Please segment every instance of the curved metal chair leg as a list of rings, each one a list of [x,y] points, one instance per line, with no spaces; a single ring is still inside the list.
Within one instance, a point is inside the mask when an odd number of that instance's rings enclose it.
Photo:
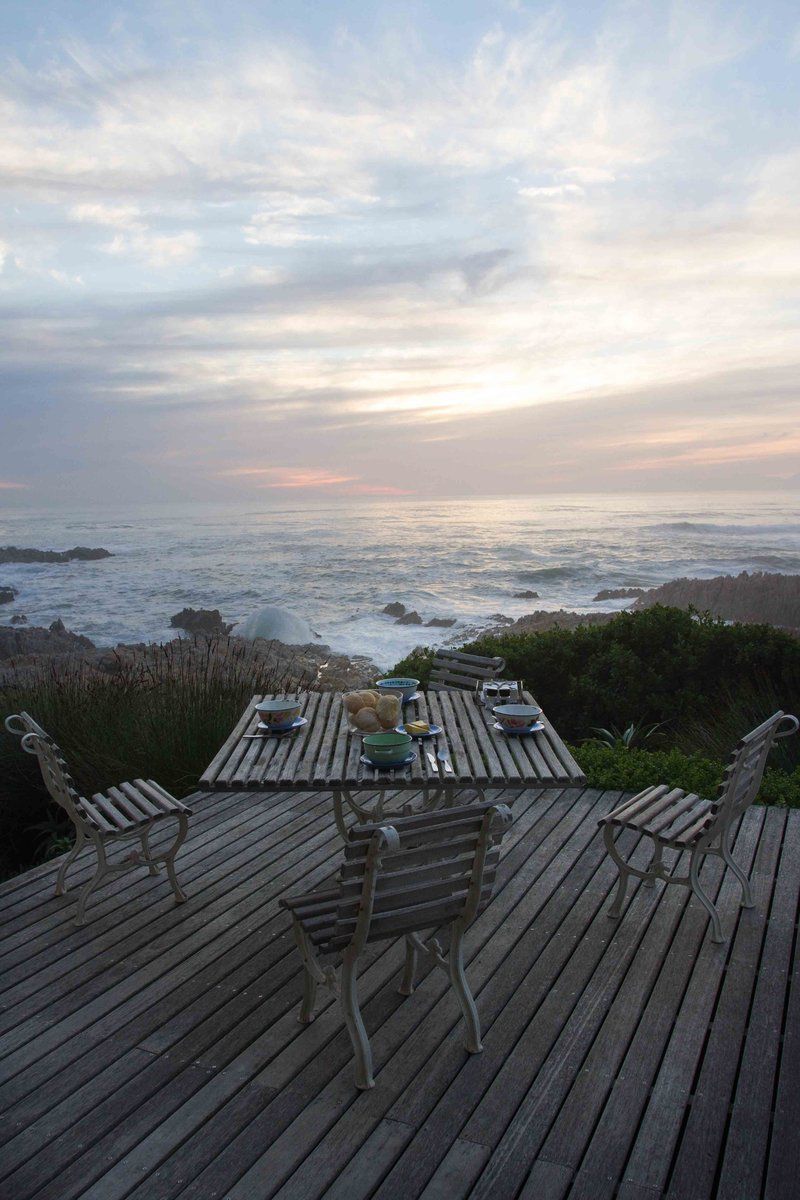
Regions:
[[[695,850],[691,854],[689,879],[692,891],[699,899],[710,915],[712,926],[712,940],[716,943],[723,943],[725,940],[722,934],[721,922],[716,908],[712,901],[702,887],[699,880],[699,870],[701,855]]]
[[[654,876],[660,872],[662,868],[662,843],[656,840],[654,843],[654,848],[652,856],[647,868],[647,872],[653,872]],[[655,877],[651,878],[645,878],[642,882],[644,887],[655,888]]]
[[[140,832],[140,840],[142,848],[143,859],[148,866],[150,875],[157,875],[159,872],[159,866],[152,859],[149,843],[149,826],[145,826]]]
[[[415,978],[418,956],[417,946],[406,936],[405,951],[405,960],[402,980],[398,990],[400,994],[408,996],[413,995]]]
[[[179,885],[176,875],[174,863],[178,851],[186,836],[188,829],[188,816],[184,813],[178,813],[179,830],[176,838],[165,857],[165,864],[167,872],[177,903],[184,903],[187,897]]]
[[[451,935],[448,959],[450,980],[459,1002],[466,1026],[466,1048],[471,1053],[480,1053],[482,1049],[479,1015],[465,974],[463,958],[463,947],[464,929],[460,921],[455,921],[451,927]]]
[[[108,867],[105,851],[102,841],[93,839],[97,855],[98,863],[94,876],[85,886],[81,892],[78,900],[75,918],[75,925],[83,925],[85,920],[85,910],[87,901],[91,893],[107,873]]]
[[[355,1059],[355,1084],[360,1089],[365,1090],[374,1087],[371,1050],[368,1037],[360,1012],[357,993],[357,956],[349,946],[344,955],[341,976],[341,1002],[344,1017],[353,1048]]]
[[[749,879],[732,855],[727,835],[722,838],[721,852],[724,860],[727,865],[733,872],[740,884],[742,891],[742,896],[741,905],[746,908],[750,908],[754,907],[754,903]]]
[[[60,896],[64,894],[66,890],[65,885],[65,879],[68,870],[74,862],[86,842],[85,834],[82,826],[76,826],[76,838],[72,850],[68,852],[59,869],[57,876],[55,888],[55,895]]]
[[[614,841],[612,827],[606,824],[603,833],[605,845],[610,856],[618,867],[619,877],[616,894],[613,902],[607,913],[608,917],[615,920],[620,918],[623,904],[627,890],[628,880],[631,874],[626,864],[617,851]]]

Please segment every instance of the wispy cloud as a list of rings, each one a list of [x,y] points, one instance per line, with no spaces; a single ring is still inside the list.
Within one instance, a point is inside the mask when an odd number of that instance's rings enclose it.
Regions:
[[[793,98],[791,50],[779,9],[677,1],[668,5],[560,5],[547,12],[512,3],[462,20],[457,40],[427,27],[415,38],[393,8],[374,29],[354,18],[344,30],[321,5],[313,39],[301,23],[280,30],[248,5],[184,22],[178,12],[49,32],[8,62],[1,93],[0,180],[7,193],[0,245],[0,301],[4,306],[1,404],[19,424],[25,468],[50,487],[48,467],[71,445],[75,486],[93,495],[92,474],[110,453],[134,468],[150,454],[149,487],[196,492],[200,477],[228,490],[328,489],[375,495],[477,486],[496,492],[525,472],[512,464],[525,454],[530,487],[619,482],[660,487],[737,480],[794,454],[778,379],[795,366],[794,317],[800,273],[800,140],[784,119]],[[751,419],[709,379],[746,386]],[[22,437],[25,404],[42,416],[35,446]],[[0,471],[17,471],[16,451],[0,446]],[[226,471],[227,462],[302,464]],[[691,418],[675,431],[676,410],[687,402]]]

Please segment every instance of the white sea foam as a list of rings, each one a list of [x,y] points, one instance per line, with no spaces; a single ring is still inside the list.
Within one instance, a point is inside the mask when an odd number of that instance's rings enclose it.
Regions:
[[[106,546],[115,556],[104,561],[0,566],[0,583],[18,588],[18,601],[0,609],[0,621],[7,623],[15,610],[25,612],[31,624],[47,624],[58,617],[99,644],[172,638],[169,617],[184,606],[219,608],[227,621],[242,621],[267,605],[279,606],[309,624],[336,651],[367,654],[387,668],[416,644],[458,640],[460,630],[488,624],[497,612],[514,617],[533,610],[625,608],[627,601],[592,603],[598,589],[626,585],[652,586],[680,576],[706,577],[748,569],[800,572],[800,493],[769,494],[509,497],[426,502],[415,500],[294,503],[283,508],[186,506],[60,513],[10,511],[0,514],[0,543],[62,549],[77,543]],[[380,610],[394,599],[419,612],[424,619],[456,617],[458,624],[451,630],[396,624]],[[540,599],[513,599],[514,592],[538,590]]]

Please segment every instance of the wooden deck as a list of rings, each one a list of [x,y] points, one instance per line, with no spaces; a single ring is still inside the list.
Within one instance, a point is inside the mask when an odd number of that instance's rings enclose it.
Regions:
[[[2,1139],[0,1196],[11,1199],[179,1200],[310,1200],[510,1198],[525,1200],[632,1200],[724,1198],[790,1200],[800,1177],[800,968],[795,949],[800,873],[800,813],[754,807],[739,829],[735,854],[753,874],[756,909],[738,909],[738,884],[711,859],[702,870],[710,890],[718,895],[729,944],[718,947],[705,938],[706,914],[683,888],[637,889],[619,926],[604,916],[615,872],[603,853],[595,822],[620,795],[573,789],[504,794],[516,801],[495,897],[467,937],[468,971],[482,1016],[485,1051],[472,1058],[463,1050],[455,1003],[440,972],[428,973],[409,1000],[397,995],[402,946],[370,945],[361,978],[361,995],[376,1062],[376,1089],[359,1095],[353,1087],[350,1048],[337,1007],[323,998],[320,1016],[305,1030],[295,1020],[301,990],[297,956],[279,896],[325,881],[339,858],[329,795],[213,794],[193,799],[196,815],[178,865],[190,902],[175,908],[166,880],[135,872],[111,882],[91,905],[86,928],[71,926],[72,900],[51,898],[53,866],[36,869],[0,888]],[[74,870],[76,883],[88,869],[85,857]]]

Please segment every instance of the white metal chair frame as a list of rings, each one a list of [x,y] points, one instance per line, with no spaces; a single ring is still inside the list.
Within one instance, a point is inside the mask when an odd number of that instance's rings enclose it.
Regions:
[[[291,913],[294,934],[304,965],[304,991],[298,1020],[304,1024],[311,1022],[319,984],[338,994],[355,1056],[355,1086],[366,1090],[374,1085],[371,1049],[360,1011],[357,992],[357,963],[368,942],[404,935],[406,950],[400,994],[411,996],[420,953],[448,975],[466,1024],[466,1049],[471,1053],[481,1052],[480,1019],[464,970],[463,945],[466,929],[491,898],[501,841],[513,818],[505,804],[462,806],[437,813],[394,818],[392,824],[356,826],[350,831],[337,889],[280,901]],[[424,941],[419,932],[448,922],[451,934],[447,954],[434,936]],[[342,950],[339,975],[333,965],[323,967],[317,955]]]
[[[742,907],[754,907],[749,879],[732,855],[731,844],[737,821],[756,799],[769,753],[775,740],[795,733],[800,723],[795,716],[778,712],[740,740],[727,767],[716,798],[712,801],[663,785],[648,788],[625,802],[599,821],[607,851],[620,870],[617,892],[607,915],[614,920],[620,917],[630,875],[641,878],[646,886],[654,886],[656,880],[689,886],[708,912],[711,919],[712,940],[718,944],[724,942],[719,914],[712,900],[700,883],[699,872],[704,855],[718,855],[733,872],[742,887]],[[653,840],[653,854],[646,870],[637,869],[620,856],[614,841],[615,832],[623,828],[632,829]],[[665,867],[662,856],[665,849],[690,852],[688,875],[679,876]]]
[[[177,903],[184,903],[187,897],[178,882],[175,871],[175,858],[186,836],[191,810],[153,781],[136,780],[134,785],[124,784],[110,790],[109,796],[97,793],[90,802],[79,794],[70,776],[62,752],[50,736],[25,712],[6,717],[5,728],[20,739],[23,750],[37,757],[45,785],[53,800],[66,811],[76,830],[75,844],[63,859],[56,877],[55,896],[64,895],[67,872],[88,840],[94,845],[97,861],[95,873],[80,892],[74,923],[83,925],[88,897],[105,878],[119,874],[144,863],[152,876],[158,874],[160,864],[164,864]],[[149,844],[149,834],[154,824],[172,815],[178,819],[178,834],[164,854],[152,855]],[[142,854],[134,850],[120,862],[112,863],[108,861],[105,845],[118,843],[132,837],[139,838]],[[116,814],[121,826],[127,819],[128,828],[113,828],[104,813]]]

